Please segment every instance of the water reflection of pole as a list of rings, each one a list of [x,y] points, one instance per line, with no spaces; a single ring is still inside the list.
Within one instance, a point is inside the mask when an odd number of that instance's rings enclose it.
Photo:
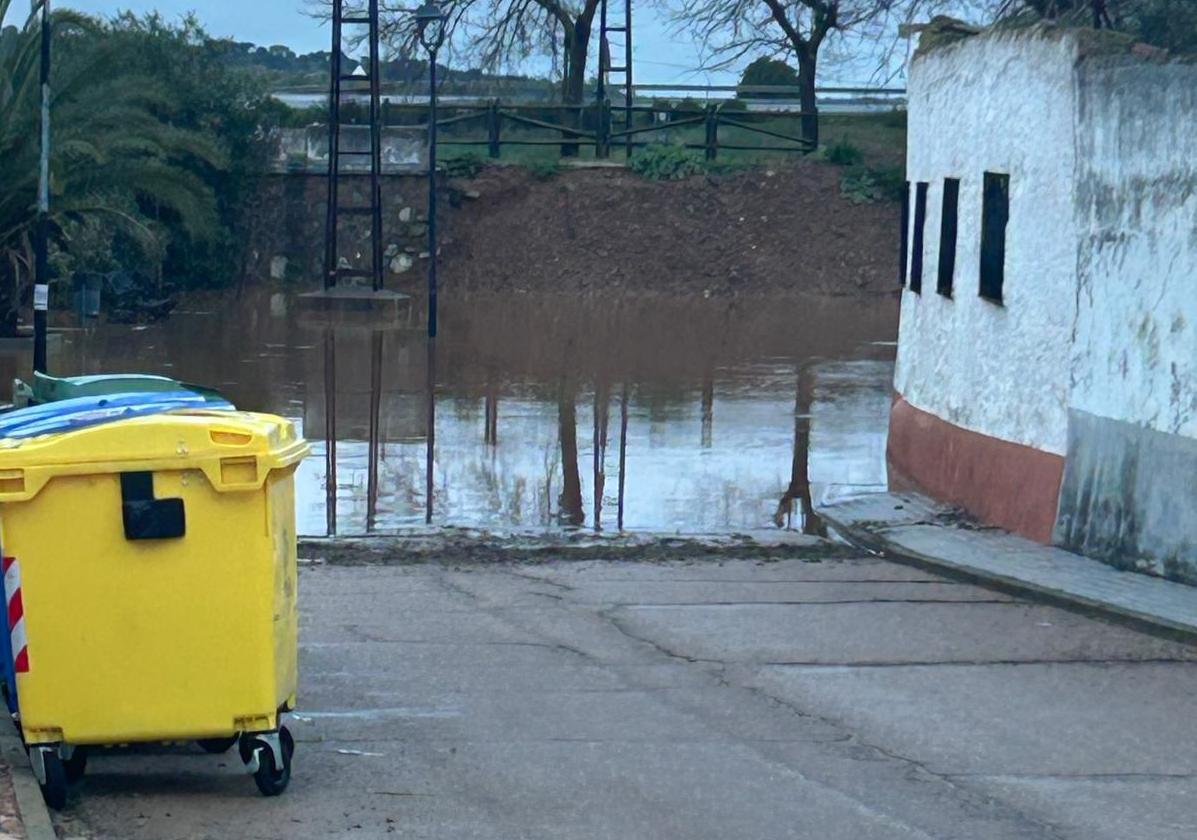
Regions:
[[[497,434],[498,402],[498,391],[493,379],[488,379],[487,390],[485,401],[485,443],[493,448],[498,445]]]
[[[434,472],[436,416],[435,391],[436,383],[436,341],[434,336],[430,335],[427,340],[426,396],[427,418],[426,443],[426,524],[432,524],[434,512]]]
[[[623,386],[621,401],[620,441],[619,462],[617,526],[622,533],[624,527],[626,472],[627,439],[629,420],[628,416],[629,400],[629,390],[626,381]]]
[[[594,516],[594,527],[596,531],[602,531],[602,506],[605,489],[605,467],[609,420],[609,388],[601,379],[596,385],[594,409],[593,460]]]
[[[826,528],[814,511],[809,472],[810,438],[811,434],[811,413],[814,385],[812,368],[805,366],[798,372],[795,405],[795,433],[790,484],[782,498],[774,518],[777,527],[792,527],[794,503],[798,502],[801,507],[803,533],[826,537]]]
[[[371,385],[370,400],[367,505],[367,532],[374,531],[377,513],[379,490],[379,476],[381,441],[380,419],[381,409],[383,342],[383,332],[375,330],[371,338]]]
[[[577,527],[584,524],[585,518],[582,496],[578,458],[576,419],[576,398],[572,387],[563,383],[558,403],[559,413],[559,435],[562,453],[563,488],[559,506],[562,518],[571,525]]]
[[[337,440],[336,417],[336,372],[335,337],[332,329],[325,329],[324,354],[325,420],[326,466],[326,527],[329,536],[337,536]]]
[[[714,393],[713,370],[709,366],[704,375],[702,398],[702,439],[701,444],[703,448],[711,448],[713,441],[713,409]]]

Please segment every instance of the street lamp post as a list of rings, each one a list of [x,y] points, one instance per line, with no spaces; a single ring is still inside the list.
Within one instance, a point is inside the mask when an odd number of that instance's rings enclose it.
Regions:
[[[419,41],[429,54],[430,101],[428,157],[428,245],[429,257],[428,280],[428,336],[435,339],[437,332],[437,272],[438,256],[437,233],[437,184],[436,180],[437,152],[437,55],[445,39],[447,19],[437,3],[425,3],[414,14]]]
[[[421,6],[414,14],[419,42],[429,54],[430,99],[428,161],[428,250],[429,256],[428,279],[427,369],[426,374],[427,406],[426,463],[426,524],[433,522],[436,406],[435,399],[437,316],[437,271],[438,263],[437,230],[437,85],[436,80],[437,56],[446,36],[446,17],[436,3],[429,2]]]
[[[47,327],[49,288],[49,267],[48,258],[49,236],[49,199],[50,179],[49,166],[50,144],[50,103],[51,33],[50,0],[41,0],[41,72],[40,137],[41,146],[39,174],[39,186],[35,235],[34,324],[34,356],[33,367],[35,372],[47,372]]]

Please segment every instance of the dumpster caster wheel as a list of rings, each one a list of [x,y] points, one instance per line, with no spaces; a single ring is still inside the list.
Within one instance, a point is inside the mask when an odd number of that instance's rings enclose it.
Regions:
[[[290,781],[294,740],[288,729],[284,726],[279,729],[277,733],[266,733],[254,735],[243,735],[240,740],[239,749],[241,757],[252,774],[259,790],[264,796],[271,797],[281,795],[286,789]]]
[[[79,782],[84,776],[86,771],[88,760],[88,750],[84,747],[76,747],[70,751],[69,756],[62,759],[67,781],[71,784]]]
[[[35,747],[30,752],[31,763],[45,802],[48,808],[57,811],[63,810],[66,806],[68,787],[67,771],[56,748],[43,748]]]
[[[236,744],[238,743],[239,738],[237,735],[223,738],[201,739],[196,743],[207,753],[215,755],[224,754]]]

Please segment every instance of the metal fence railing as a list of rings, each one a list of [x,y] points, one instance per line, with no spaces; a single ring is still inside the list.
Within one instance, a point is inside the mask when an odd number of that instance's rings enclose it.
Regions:
[[[796,127],[804,116],[802,112],[735,109],[724,103],[711,103],[698,107],[661,102],[614,109],[609,101],[584,105],[543,105],[509,104],[494,99],[484,103],[441,105],[446,116],[437,120],[441,145],[485,148],[489,158],[502,158],[504,147],[555,146],[592,149],[596,158],[609,158],[613,148],[623,147],[629,155],[636,149],[662,140],[703,152],[708,161],[717,159],[721,151],[761,151],[805,154],[815,150]],[[427,125],[428,109],[424,104],[387,103],[383,107],[383,124],[389,127],[423,128]],[[735,136],[729,137],[725,129],[735,129]]]

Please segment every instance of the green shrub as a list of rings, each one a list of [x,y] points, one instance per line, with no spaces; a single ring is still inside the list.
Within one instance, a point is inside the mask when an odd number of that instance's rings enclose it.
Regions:
[[[850,167],[841,178],[841,196],[856,204],[900,201],[905,186],[903,170],[899,167],[891,167],[879,169],[864,167]]]
[[[538,159],[528,163],[526,167],[529,173],[535,180],[542,181],[547,181],[558,175],[560,168],[558,161],[554,159]]]
[[[761,170],[767,166],[763,163],[749,159],[741,158],[730,159],[723,158],[710,161],[704,161],[704,169],[708,175],[731,175],[750,170]]]
[[[706,171],[703,159],[697,154],[681,146],[652,144],[637,152],[628,163],[630,169],[648,180],[682,180]]]
[[[841,166],[850,167],[856,166],[862,163],[864,156],[862,151],[845,138],[827,148],[824,156],[830,163]]]
[[[882,195],[882,200],[896,202],[901,200],[905,187],[905,169],[901,166],[889,166],[887,167],[871,169],[875,182]]]

